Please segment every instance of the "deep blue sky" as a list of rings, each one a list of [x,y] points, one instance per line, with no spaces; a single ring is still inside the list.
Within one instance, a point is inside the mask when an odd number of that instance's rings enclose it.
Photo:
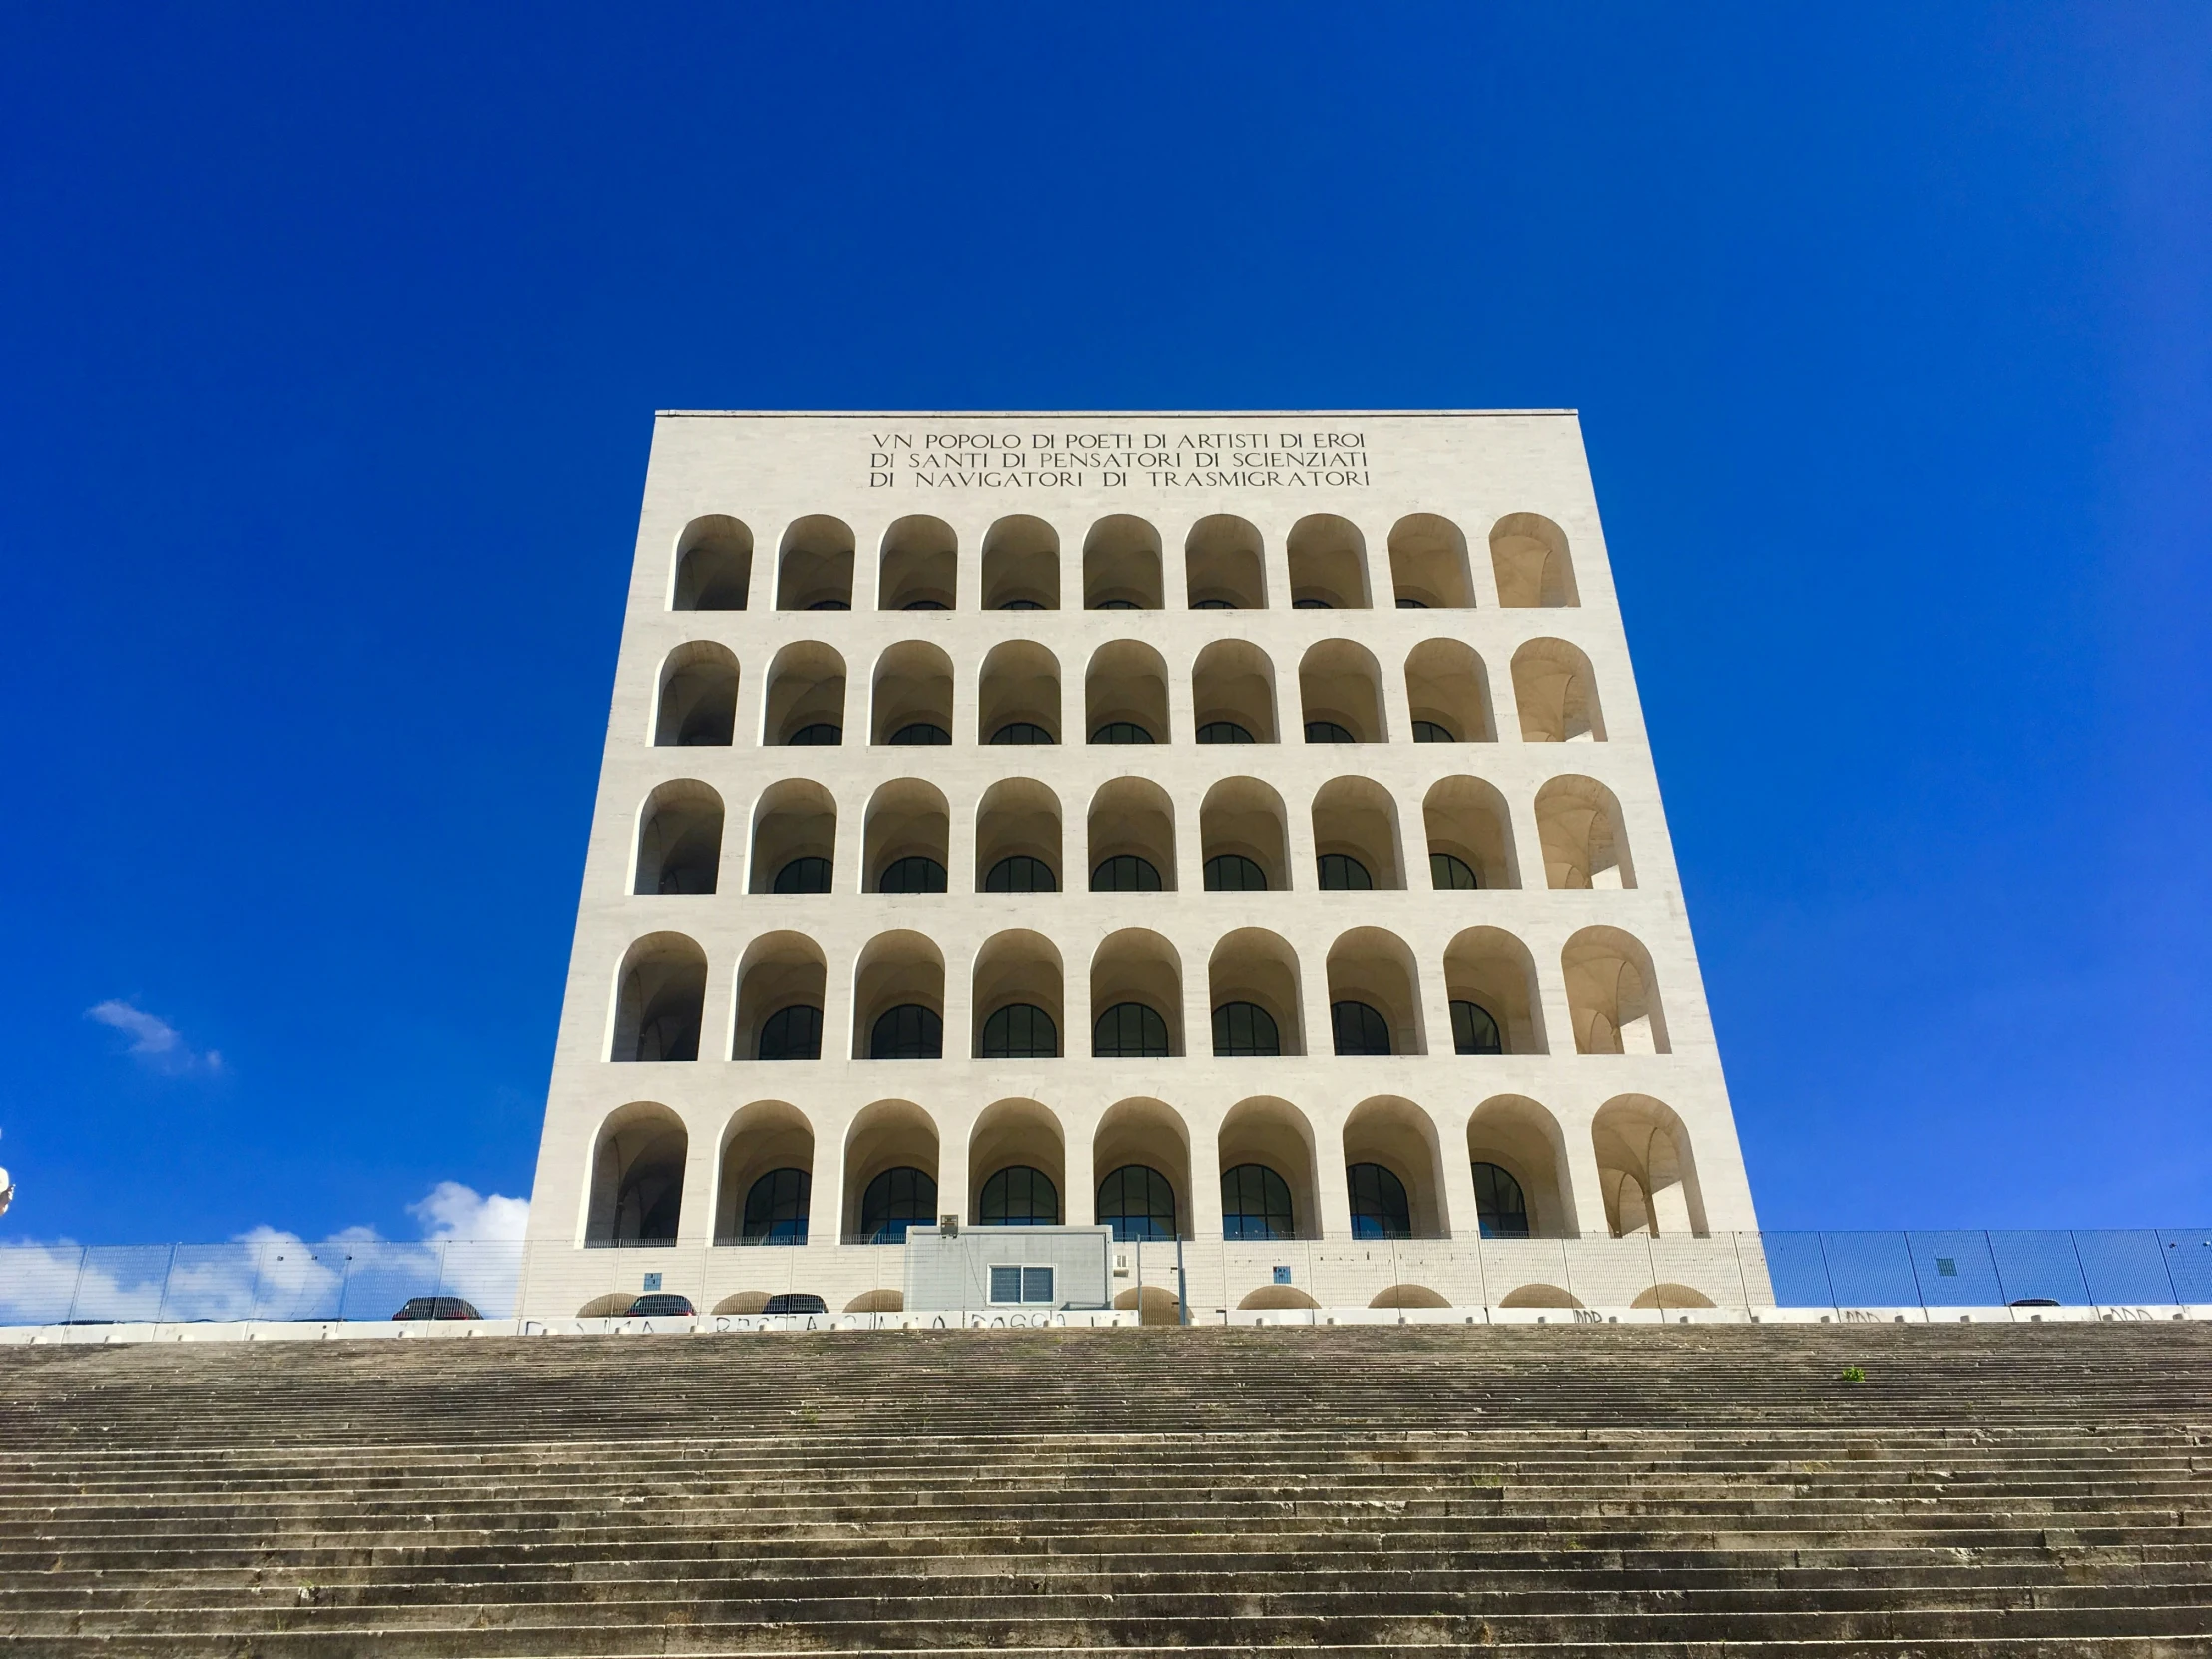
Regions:
[[[441,1179],[517,1194],[529,1180],[653,409],[1576,406],[1581,409],[1707,980],[1763,1217],[1772,1226],[2190,1223],[2212,1216],[2211,950],[2212,11],[2200,6],[1099,8],[736,8],[414,10],[70,4],[0,12],[0,1155],[23,1192],[0,1237],[218,1238],[255,1225],[416,1231],[404,1208]]]

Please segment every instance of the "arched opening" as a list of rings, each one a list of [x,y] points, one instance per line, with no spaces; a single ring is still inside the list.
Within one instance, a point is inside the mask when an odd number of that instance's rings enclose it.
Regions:
[[[1139,1311],[1139,1326],[1179,1326],[1183,1323],[1180,1300],[1163,1287],[1147,1286],[1121,1292],[1116,1296],[1113,1306],[1118,1311]]]
[[[1442,1201],[1443,1173],[1441,1148],[1435,1125],[1427,1113],[1415,1103],[1397,1096],[1380,1096],[1361,1102],[1345,1121],[1343,1153],[1347,1165],[1354,1237],[1441,1239],[1449,1234]],[[1388,1230],[1400,1203],[1404,1220],[1404,1231]],[[1387,1182],[1366,1171],[1378,1171],[1391,1179]],[[1399,1197],[1391,1196],[1392,1182]]]
[[[1447,1298],[1430,1288],[1411,1283],[1402,1283],[1387,1287],[1371,1300],[1369,1306],[1374,1309],[1445,1308],[1451,1306]]]
[[[623,1062],[695,1061],[699,1055],[706,975],[706,953],[692,940],[678,933],[664,932],[641,937],[627,952],[620,972],[610,1059]]]
[[[1576,1218],[1565,1199],[1566,1148],[1557,1120],[1537,1102],[1520,1095],[1500,1095],[1484,1100],[1469,1117],[1465,1148],[1472,1167],[1481,1237],[1502,1239],[1571,1237],[1577,1232]]]
[[[1409,949],[1393,934],[1380,928],[1364,927],[1347,931],[1332,944],[1326,965],[1337,1055],[1418,1055],[1426,1052],[1416,969]]]
[[[806,1115],[789,1103],[771,1100],[751,1103],[734,1114],[724,1133],[717,1192],[715,1242],[723,1245],[801,1246],[809,1238],[815,1136]]]
[[[733,741],[740,668],[734,655],[722,645],[706,641],[692,641],[675,647],[663,662],[656,702],[654,737],[655,746],[729,746]]]
[[[1136,1098],[1115,1103],[1101,1119],[1094,1138],[1092,1170],[1099,1172],[1095,1220],[1114,1228],[1116,1238],[1125,1241],[1161,1241],[1192,1237],[1189,1131],[1181,1115],[1158,1099]]]
[[[1147,522],[1129,515],[1115,515],[1097,521],[1086,538],[1084,552],[1084,603],[1086,609],[1158,610],[1164,608],[1161,545],[1157,531]]]
[[[666,782],[652,792],[641,811],[634,870],[633,893],[643,895],[712,895],[717,889],[725,813],[720,795],[705,783],[689,779]]]
[[[970,1194],[967,1212],[977,1226],[1059,1226],[1064,1219],[1065,1139],[1058,1118],[1047,1108],[1031,1098],[996,1101],[979,1115],[969,1141]]]
[[[1304,1054],[1300,980],[1297,956],[1285,939],[1264,929],[1246,928],[1232,931],[1217,942],[1209,959],[1209,998],[1213,1024],[1213,1052],[1217,1057],[1241,1059]]]
[[[1544,1283],[1530,1283],[1516,1288],[1505,1295],[1497,1305],[1504,1308],[1573,1310],[1585,1307],[1581,1301],[1562,1288]]]
[[[1469,569],[1467,544],[1463,533],[1450,520],[1423,512],[1402,517],[1389,533],[1388,548],[1396,605],[1403,609],[1471,608],[1475,602]]]
[[[1511,666],[1523,740],[1530,742],[1604,741],[1606,735],[1588,658],[1576,647],[1557,639],[1540,639],[1527,642],[1516,651]]]
[[[1716,1306],[1711,1299],[1693,1288],[1674,1283],[1660,1283],[1638,1294],[1630,1306],[1636,1309],[1676,1310],[1711,1309]]]
[[[903,930],[880,934],[862,949],[855,975],[853,1052],[855,1059],[932,1059],[941,1057],[944,972],[943,959],[935,944],[919,933]]]
[[[1322,890],[1400,889],[1404,886],[1394,800],[1382,786],[1367,778],[1343,777],[1325,783],[1315,796],[1312,812],[1318,881]]]
[[[1197,743],[1274,743],[1278,741],[1274,667],[1265,653],[1248,641],[1222,639],[1207,646],[1197,655],[1192,672],[1193,710]]]
[[[1060,608],[1060,546],[1057,532],[1043,520],[1027,515],[1013,515],[996,520],[984,537],[982,552],[983,607],[987,610],[1056,610]]]
[[[1314,1173],[1316,1162],[1312,1128],[1303,1113],[1286,1101],[1273,1097],[1254,1097],[1238,1103],[1224,1118],[1219,1138],[1224,1238],[1230,1240],[1314,1239],[1320,1237]],[[1284,1231],[1287,1204],[1288,1231]]]
[[[1202,802],[1200,827],[1206,891],[1287,891],[1290,887],[1285,809],[1281,798],[1270,785],[1253,778],[1229,778],[1212,785]]]
[[[1444,969],[1448,999],[1453,1005],[1455,1052],[1464,1053],[1540,1054],[1548,1051],[1533,960],[1525,946],[1514,935],[1492,926],[1479,926],[1457,933],[1445,950]],[[1464,1047],[1458,1040],[1463,1035],[1471,1039]],[[1464,1003],[1471,1012],[1463,1014],[1458,1005]]]
[[[1293,606],[1302,609],[1340,609],[1369,608],[1372,602],[1367,577],[1364,540],[1356,527],[1340,516],[1321,514],[1301,518],[1293,527],[1286,542]]]
[[[772,661],[767,684],[762,741],[769,746],[815,747],[840,745],[844,720],[845,667],[841,656],[823,644],[806,642],[785,646]]]
[[[979,892],[1017,894],[1059,891],[1062,885],[1062,834],[1060,801],[1050,789],[1033,779],[1013,778],[999,781],[984,792],[977,810],[975,887]]]
[[[1636,939],[1614,927],[1592,927],[1572,935],[1561,952],[1578,1053],[1616,1053],[1647,1054],[1671,1052],[1649,954]]]
[[[952,665],[949,656],[936,645],[909,641],[888,647],[877,660],[873,685],[872,741],[879,745],[946,745],[951,742],[952,712]]]
[[[1607,786],[1587,777],[1566,776],[1549,780],[1538,792],[1535,806],[1548,885],[1555,889],[1630,889],[1636,886],[1618,800]]]
[[[1317,1309],[1320,1305],[1311,1295],[1290,1285],[1266,1285],[1247,1293],[1239,1302],[1239,1311],[1296,1311]]]
[[[879,1288],[862,1293],[844,1304],[844,1313],[896,1313],[904,1310],[904,1295],[900,1289]]]
[[[1496,736],[1486,670],[1476,652],[1454,640],[1429,640],[1415,646],[1406,659],[1405,676],[1412,735],[1416,742],[1493,742]]]
[[[1006,744],[1054,744],[1061,739],[1061,702],[1059,664],[1053,654],[1033,642],[1017,641],[998,645],[985,656],[979,678],[979,742]]]
[[[1623,1095],[1606,1102],[1592,1121],[1593,1145],[1609,1230],[1615,1237],[1643,1234],[1664,1237],[1706,1236],[1708,1229],[1686,1128],[1672,1108],[1647,1095]]]
[[[1388,737],[1382,715],[1381,682],[1375,659],[1365,648],[1346,640],[1329,640],[1311,647],[1302,659],[1300,673],[1302,718],[1307,742],[1382,742]]]
[[[796,520],[786,531],[780,552],[777,608],[784,611],[847,611],[851,608],[855,537],[849,527],[836,518],[819,515]]]
[[[1219,513],[1200,520],[1186,538],[1187,603],[1192,609],[1262,609],[1267,605],[1261,536],[1246,519]]]
[[[755,806],[747,890],[754,894],[815,894],[830,892],[836,826],[835,799],[822,785],[806,780],[784,780],[764,789]]]
[[[1423,801],[1423,821],[1429,860],[1428,884],[1432,890],[1513,889],[1521,884],[1511,839],[1509,808],[1497,788],[1477,778],[1461,776],[1442,779],[1430,787]]]
[[[733,1057],[740,1060],[784,1061],[821,1059],[826,985],[826,958],[813,940],[800,933],[779,930],[751,941],[740,958],[736,1029],[733,1038]]]
[[[903,1244],[909,1224],[934,1225],[938,1218],[936,1179],[939,1166],[939,1138],[933,1119],[917,1105],[900,1099],[872,1102],[855,1116],[845,1139],[842,1237],[847,1244]]]
[[[1126,777],[1108,781],[1093,797],[1088,816],[1089,890],[1112,892],[1176,891],[1175,845],[1172,802],[1164,789],[1146,778]]]
[[[585,1242],[590,1247],[673,1246],[678,1236],[688,1142],[684,1122],[668,1107],[640,1101],[617,1109],[602,1125],[593,1157]]]
[[[949,809],[942,792],[919,779],[900,779],[881,785],[868,802],[864,829],[865,862],[864,891],[885,894],[936,894],[948,891]]]
[[[1162,657],[1150,647],[1134,641],[1116,641],[1100,647],[1091,659],[1086,672],[1086,730],[1090,743],[1163,744],[1170,741],[1167,701],[1167,671]]]
[[[1180,964],[1173,946],[1157,932],[1131,928],[1111,933],[1098,947],[1091,965],[1092,1052],[1094,1057],[1123,1059],[1179,1056],[1184,1053]]]
[[[951,610],[956,606],[957,538],[949,525],[932,516],[914,515],[897,519],[885,534],[881,546],[877,608],[889,611],[920,611]]]
[[[1508,607],[1566,607],[1580,604],[1567,543],[1561,528],[1547,518],[1531,513],[1514,513],[1499,519],[1490,534],[1491,555],[1500,605]]]
[[[1054,1059],[1060,1055],[1064,1018],[1063,973],[1060,953],[1043,935],[1018,929],[990,937],[977,953],[973,976],[973,1054],[981,1060]]]
[[[748,607],[754,539],[749,528],[736,518],[717,514],[692,519],[679,539],[671,608],[680,611],[743,611]]]

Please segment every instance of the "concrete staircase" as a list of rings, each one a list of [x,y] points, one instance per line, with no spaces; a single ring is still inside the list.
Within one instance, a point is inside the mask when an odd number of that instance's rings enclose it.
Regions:
[[[1781,1652],[1995,1655],[2212,1653],[2212,1327],[2051,1323],[2039,1326],[1237,1329],[25,1348],[0,1353],[0,1649],[51,1655],[595,1655],[1101,1648],[1405,1652],[1451,1648],[1710,1656],[1722,1642]]]

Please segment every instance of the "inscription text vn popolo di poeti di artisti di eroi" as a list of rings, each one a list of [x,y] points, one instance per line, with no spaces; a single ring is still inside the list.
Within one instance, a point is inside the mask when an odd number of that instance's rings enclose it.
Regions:
[[[870,489],[1013,490],[1090,487],[1152,489],[1364,489],[1371,486],[1369,435],[1359,429],[1276,429],[1261,430],[1141,431],[1098,429],[955,430],[879,430],[868,433],[867,477]]]

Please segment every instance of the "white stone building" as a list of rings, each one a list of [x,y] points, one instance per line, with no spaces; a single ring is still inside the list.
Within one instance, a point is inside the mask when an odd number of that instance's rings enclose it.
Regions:
[[[532,1209],[529,1311],[557,1318],[618,1307],[645,1284],[737,1312],[794,1289],[842,1308],[894,1308],[908,1220],[1109,1222],[1146,1248],[1131,1280],[1217,1306],[1369,1300],[1416,1277],[1444,1302],[1507,1300],[1500,1272],[1544,1290],[1565,1241],[1647,1235],[1654,1251],[1756,1224],[1673,858],[1577,420],[1566,411],[1443,413],[869,415],[666,413],[654,439]]]

